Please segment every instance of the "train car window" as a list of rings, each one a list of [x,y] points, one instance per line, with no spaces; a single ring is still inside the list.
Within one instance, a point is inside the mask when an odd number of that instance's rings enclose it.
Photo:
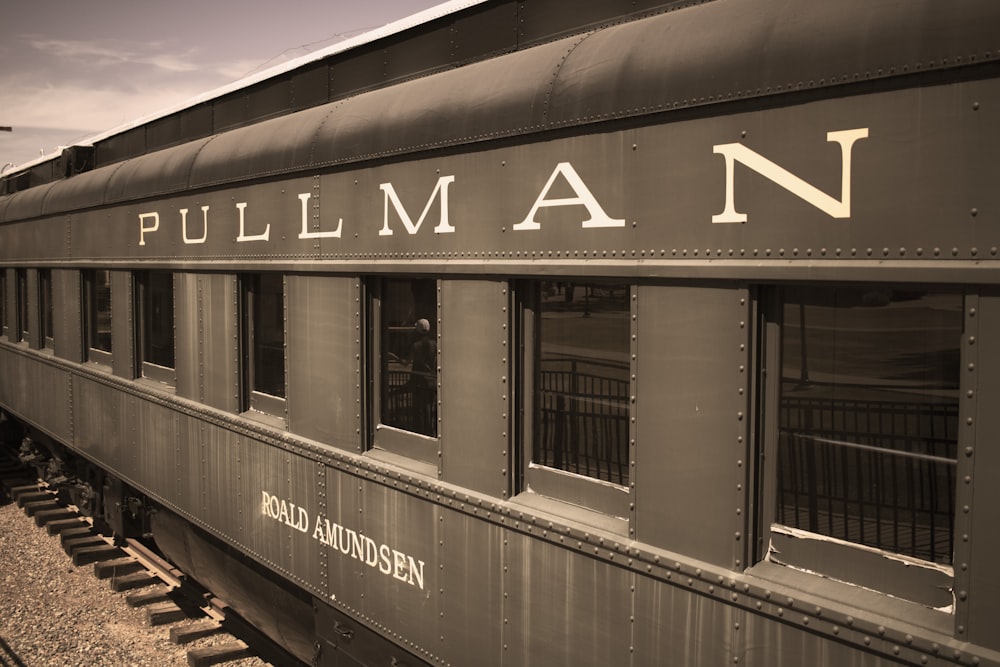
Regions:
[[[371,307],[372,331],[377,340],[373,347],[378,353],[375,393],[378,398],[375,414],[376,420],[374,446],[411,458],[436,463],[439,428],[438,405],[439,376],[438,369],[438,333],[440,325],[438,310],[438,280],[431,278],[386,278],[376,281]]]
[[[17,269],[15,273],[16,305],[16,320],[15,324],[16,336],[16,340],[27,342],[29,339],[29,324],[30,320],[28,312],[28,288],[27,271],[24,269]]]
[[[796,560],[796,543],[856,545],[937,566],[951,566],[953,554],[959,389],[960,343],[963,331],[963,298],[961,294],[833,287],[785,289],[782,301],[780,346],[781,368],[777,422],[772,541],[781,540],[778,559]],[[828,564],[809,562],[789,563],[823,573]]]
[[[157,271],[136,273],[136,292],[139,304],[136,310],[138,317],[139,348],[141,356],[142,376],[154,380],[171,385],[175,384],[174,310],[173,273]]]
[[[85,342],[88,361],[109,364],[111,360],[112,345],[111,328],[111,278],[109,270],[90,270],[83,273]]]
[[[573,476],[579,480],[595,480],[626,488],[629,478],[630,285],[618,283],[564,282],[538,281],[519,289],[522,303],[522,361],[526,386],[523,392],[525,455],[525,486],[544,494],[560,498],[572,494]],[[591,485],[578,504],[588,504],[597,497]],[[616,513],[612,505],[602,503],[595,508],[607,513]]]
[[[247,351],[244,357],[246,363],[247,397],[246,409],[284,416],[284,399],[286,395],[284,312],[284,278],[282,274],[265,273],[244,276],[242,280],[244,303],[244,344]]]
[[[0,269],[0,335],[5,336],[9,335],[8,332],[8,328],[6,296],[6,270],[1,268]]]
[[[53,313],[53,290],[51,269],[39,269],[38,274],[39,306],[39,316],[41,332],[40,341],[41,347],[50,349],[54,348]]]
[[[385,425],[433,437],[437,435],[437,312],[436,281],[432,279],[386,279],[382,282],[380,324],[381,369],[380,396],[380,422]]]

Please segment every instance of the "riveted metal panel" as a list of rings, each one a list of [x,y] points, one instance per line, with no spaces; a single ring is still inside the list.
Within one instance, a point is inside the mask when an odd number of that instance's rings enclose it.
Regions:
[[[737,560],[742,549],[740,522],[747,513],[743,499],[746,487],[747,395],[749,309],[746,292],[737,288],[704,288],[664,285],[639,287],[638,303],[639,320],[637,379],[636,536],[641,541],[727,567],[740,566]]]
[[[240,411],[239,381],[240,371],[240,354],[238,342],[239,329],[237,287],[237,280],[235,274],[201,274],[198,278],[198,313],[199,395],[201,401],[213,407],[234,413]]]
[[[165,487],[165,480],[172,479],[175,465],[173,460],[178,434],[177,414],[162,402],[143,397],[130,397],[128,399],[130,409],[134,411],[134,417],[130,415],[130,424],[135,428],[129,435],[123,460],[122,474],[129,480],[136,482],[143,481],[152,491],[157,492]]]
[[[292,93],[292,79],[291,74],[286,74],[279,77],[264,81],[246,90],[247,102],[247,116],[249,120],[258,120],[285,113],[291,107]],[[221,131],[225,128],[217,126],[217,131]]]
[[[517,10],[516,3],[488,3],[471,8],[461,19],[453,23],[453,61],[460,63],[489,54],[512,51],[515,47],[517,35]]]
[[[189,174],[197,154],[211,138],[206,138],[185,143],[181,145],[159,151],[155,155],[129,160],[110,169],[106,187],[106,200],[109,202],[132,199],[138,196],[147,196],[176,191],[187,187]],[[149,210],[144,205],[142,211]],[[107,241],[106,236],[99,240]],[[89,231],[83,228],[82,233]]]
[[[510,461],[509,444],[511,366],[509,345],[510,321],[508,288],[505,281],[444,280],[441,284],[441,388],[442,476],[444,481],[497,497],[507,497],[510,485]]]
[[[349,58],[336,62],[331,62],[329,70],[331,98],[336,99],[380,84],[384,79],[384,55],[381,48],[371,45],[365,45],[352,51]]]
[[[739,635],[736,629],[743,615],[741,611],[720,601],[685,587],[653,579],[639,578],[636,587],[634,618],[634,650],[633,665],[710,665],[745,664],[734,660],[738,650]]]
[[[441,603],[442,576],[440,570],[443,514],[436,505],[404,492],[365,480],[355,482],[360,490],[361,510],[356,517],[348,517],[345,528],[354,527],[379,546],[379,564],[375,566],[343,554],[343,545],[338,555],[331,552],[331,559],[351,560],[350,571],[361,580],[364,595],[355,609],[376,627],[404,641],[405,645],[432,651],[438,646],[442,632]],[[335,591],[331,577],[331,594]]]
[[[629,571],[608,565],[583,553],[536,539],[530,535],[507,530],[505,534],[503,588],[505,597],[503,605],[505,651],[503,661],[504,665],[619,665],[628,663],[631,645],[634,577]]]
[[[979,408],[963,405],[966,410],[960,432],[958,478],[960,487],[956,528],[956,558],[967,553],[970,557],[956,560],[956,585],[960,615],[956,625],[966,626],[967,634],[960,632],[958,637],[1000,651],[1000,637],[996,631],[1000,624],[1000,571],[996,566],[1000,545],[1000,484],[995,483],[996,475],[1000,469],[1000,449],[997,445],[996,434],[1000,432],[1000,411],[995,409],[1000,399],[1000,348],[994,343],[1000,339],[1000,295],[993,292],[979,296],[974,312],[966,307],[966,322],[975,321],[979,332],[968,332],[962,344],[967,355],[963,359],[964,375],[975,375],[976,388],[963,393],[963,403],[973,403]]]
[[[440,575],[441,619],[441,639],[438,643],[436,653],[442,660],[453,665],[474,663],[481,667],[502,664],[503,654],[503,566],[505,530],[499,526],[463,512],[444,509],[439,511],[442,518]],[[469,507],[457,500],[453,505],[465,509]]]
[[[216,480],[221,480],[218,500],[228,504],[229,510],[216,526],[227,535],[245,545],[265,563],[316,594],[325,595],[325,547],[313,536],[317,517],[323,514],[325,502],[322,492],[325,474],[323,465],[258,439],[241,437],[226,452],[226,469],[218,469]]]
[[[50,218],[0,226],[0,259],[16,262],[28,262],[33,260],[54,259],[63,259],[67,253],[66,219],[63,215]]]
[[[131,379],[137,376],[136,369],[136,350],[134,304],[133,294],[134,284],[132,273],[128,271],[111,271],[112,351],[112,363],[113,371],[116,376]]]
[[[55,356],[75,362],[83,361],[82,310],[81,306],[82,290],[80,272],[76,270],[57,270],[52,270],[53,299],[55,312],[53,326]]]
[[[926,657],[921,661],[918,652],[895,645],[895,649],[906,658],[906,662],[891,659],[894,643],[878,637],[868,637],[872,654],[859,650],[857,644],[850,645],[812,633],[803,622],[807,618],[789,608],[782,614],[788,618],[788,623],[776,622],[771,618],[748,613],[741,615],[742,621],[738,629],[732,624],[726,627],[732,629],[732,636],[736,638],[732,657],[709,664],[736,664],[754,667],[771,667],[775,665],[806,665],[818,667],[887,667],[903,664],[928,664]],[[852,636],[858,634],[848,629],[837,629],[841,633]],[[825,626],[824,631],[834,624],[819,621],[812,621]]]
[[[0,383],[3,387],[0,402],[14,413],[62,442],[72,442],[70,406],[71,378],[69,373],[31,354],[25,354],[21,351],[7,354],[2,365],[3,379]]]
[[[201,400],[200,373],[200,351],[201,343],[200,336],[201,314],[199,310],[198,295],[199,282],[197,274],[176,272],[174,276],[174,339],[175,343],[174,358],[177,396],[194,400]]]
[[[361,348],[360,287],[357,278],[289,275],[287,279],[288,305],[287,311],[288,401],[289,428],[293,433],[337,447],[355,451],[360,451],[361,397]]]
[[[127,407],[126,395],[117,387],[76,375],[73,381],[73,389],[74,447],[113,470],[118,471],[122,469],[122,459],[126,444],[126,436],[131,430]]]
[[[292,73],[291,86],[291,110],[299,110],[325,103],[329,100],[329,65],[323,61],[302,68]]]
[[[100,166],[108,165],[140,155],[146,150],[145,127],[141,126],[100,141],[96,146],[95,155],[95,165]]]

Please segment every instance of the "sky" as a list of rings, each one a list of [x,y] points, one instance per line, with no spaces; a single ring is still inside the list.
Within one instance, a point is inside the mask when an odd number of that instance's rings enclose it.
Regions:
[[[0,126],[12,126],[12,132],[0,131],[0,172],[4,172],[75,143],[167,108],[286,60],[442,3],[437,0],[0,0]]]

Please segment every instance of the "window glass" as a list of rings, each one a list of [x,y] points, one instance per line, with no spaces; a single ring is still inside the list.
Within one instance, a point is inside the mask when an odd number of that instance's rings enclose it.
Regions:
[[[7,321],[6,282],[6,270],[1,268],[0,269],[0,335],[7,335],[8,319]]]
[[[620,485],[626,484],[628,477],[628,416],[630,325],[629,285],[625,284],[597,284],[574,282],[535,282],[536,323],[534,335],[533,422],[531,462]]]
[[[47,269],[39,269],[38,274],[39,300],[39,314],[41,330],[41,347],[52,347],[54,335],[53,328],[53,298],[52,277],[51,270]]]
[[[959,348],[962,331],[962,295],[880,289],[787,289],[784,300],[781,346],[782,364],[775,518],[779,524],[936,563],[951,564],[953,546],[959,380]]]
[[[173,276],[167,272],[146,272],[138,274],[138,283],[141,347],[142,359],[144,363],[170,369],[174,369],[174,321]]]
[[[107,353],[111,353],[112,349],[111,330],[111,285],[110,270],[92,270],[84,273],[86,342],[88,350]]]
[[[380,389],[380,424],[434,437],[438,435],[437,402],[438,374],[437,351],[437,284],[435,279],[419,278],[415,279],[384,279],[381,283],[379,330],[381,368]]]
[[[251,325],[249,335],[249,343],[252,361],[250,370],[251,390],[277,397],[285,398],[284,307],[284,282],[282,274],[258,274],[247,278],[249,309],[251,313]]]

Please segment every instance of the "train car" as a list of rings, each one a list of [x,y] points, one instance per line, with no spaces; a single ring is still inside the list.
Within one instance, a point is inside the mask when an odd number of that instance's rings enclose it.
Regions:
[[[5,176],[0,197],[0,394],[5,440],[110,530],[151,537],[166,556],[310,665],[817,665],[1000,665],[1000,410],[1000,78],[1000,4],[987,0],[711,0],[706,2],[489,0],[448,3],[407,24],[112,133]]]

